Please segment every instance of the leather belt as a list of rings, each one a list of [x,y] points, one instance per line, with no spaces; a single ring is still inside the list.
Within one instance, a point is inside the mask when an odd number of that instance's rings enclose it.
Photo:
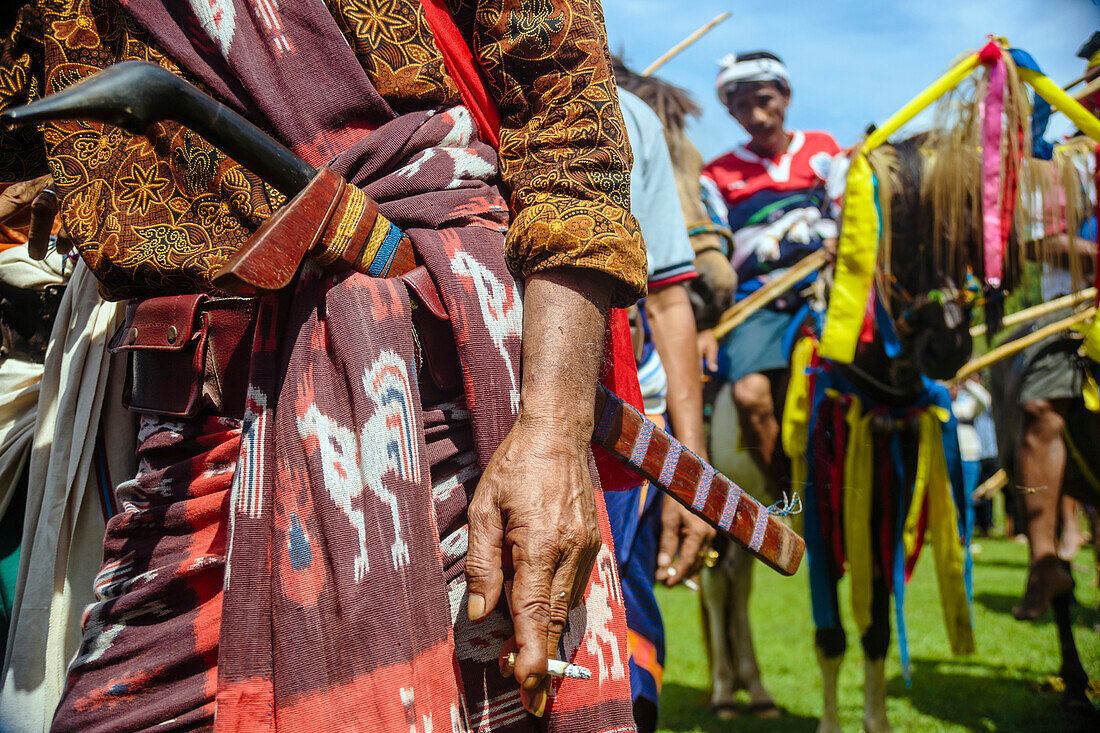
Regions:
[[[257,298],[221,297],[197,294],[154,298],[129,303],[125,322],[107,346],[112,353],[129,352],[130,362],[123,400],[128,409],[170,417],[191,418],[203,411],[239,419],[243,417],[258,304]],[[439,402],[457,395],[462,390],[462,373],[447,314],[426,268],[420,266],[401,276],[413,301],[413,322],[417,348],[416,356],[422,395],[426,402]]]

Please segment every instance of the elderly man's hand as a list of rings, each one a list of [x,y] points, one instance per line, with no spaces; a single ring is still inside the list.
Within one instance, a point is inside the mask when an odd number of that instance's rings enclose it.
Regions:
[[[665,585],[671,587],[689,578],[700,570],[716,533],[713,528],[670,496],[666,495],[662,509],[662,525],[657,562],[656,579]]]
[[[568,612],[581,602],[601,543],[588,460],[588,446],[593,428],[595,392],[602,357],[610,282],[605,274],[561,268],[528,277],[525,290],[523,325],[523,373],[519,417],[483,473],[469,507],[469,547],[466,559],[469,618],[478,621],[495,608],[504,589],[502,561],[505,552],[510,555],[515,573],[509,598],[518,652],[513,674],[522,687],[523,704],[532,714],[543,715],[547,705],[550,679],[547,675],[547,660],[555,655]]]
[[[58,212],[58,202],[53,189],[53,179],[51,175],[46,175],[31,180],[13,183],[0,190],[0,223],[15,228],[29,227],[27,247],[31,258],[41,260],[47,256],[50,239]],[[58,230],[56,248],[59,253],[67,254],[71,248],[72,243],[63,227]]]
[[[582,602],[587,583],[601,545],[594,496],[588,468],[588,439],[562,435],[561,426],[533,424],[521,419],[499,447],[478,486],[468,512],[471,533],[466,565],[469,588],[469,616],[477,620],[495,607],[502,591],[501,552],[510,552],[514,572],[510,602],[518,654],[515,666],[515,678],[522,684],[524,703],[533,714],[542,715],[547,701],[544,683],[548,658],[554,658],[569,610]]]
[[[16,182],[5,187],[0,193],[0,223],[13,227],[25,227],[31,222],[31,206],[37,196],[44,190],[52,185],[53,181],[52,176],[48,174],[31,180]]]

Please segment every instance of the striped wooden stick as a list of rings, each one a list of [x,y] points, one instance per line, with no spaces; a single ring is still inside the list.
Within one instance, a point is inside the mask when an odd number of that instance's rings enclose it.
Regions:
[[[734,483],[632,407],[600,386],[597,393],[593,442],[602,446],[653,484],[671,495],[697,515],[741,545],[771,568],[784,575],[794,575],[804,554],[805,542],[800,536]]]

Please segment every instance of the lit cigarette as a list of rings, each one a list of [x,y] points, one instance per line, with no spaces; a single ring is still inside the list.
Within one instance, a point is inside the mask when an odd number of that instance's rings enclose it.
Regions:
[[[592,675],[591,671],[585,667],[575,664],[569,663],[556,659],[548,659],[548,674],[552,676],[583,680],[591,679]],[[508,654],[506,668],[514,669],[517,655],[513,652]]]

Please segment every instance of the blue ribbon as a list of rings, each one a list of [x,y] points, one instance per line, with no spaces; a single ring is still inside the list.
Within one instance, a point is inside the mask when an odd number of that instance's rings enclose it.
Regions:
[[[941,435],[948,473],[958,517],[958,532],[963,541],[965,563],[964,568],[964,578],[968,602],[972,602],[972,569],[973,561],[970,549],[974,520],[974,513],[967,489],[958,438],[958,422],[951,409],[952,402],[947,387],[924,377],[925,392],[928,396],[928,403],[947,410],[950,416],[942,428]]]
[[[896,430],[891,436],[890,451],[898,478],[899,496],[899,504],[896,523],[896,541],[893,572],[893,592],[895,599],[895,612],[900,661],[907,688],[911,687],[911,664],[909,655],[906,624],[904,614],[905,592],[905,571],[904,524],[912,497],[912,487],[905,481],[904,462],[899,434]]]

